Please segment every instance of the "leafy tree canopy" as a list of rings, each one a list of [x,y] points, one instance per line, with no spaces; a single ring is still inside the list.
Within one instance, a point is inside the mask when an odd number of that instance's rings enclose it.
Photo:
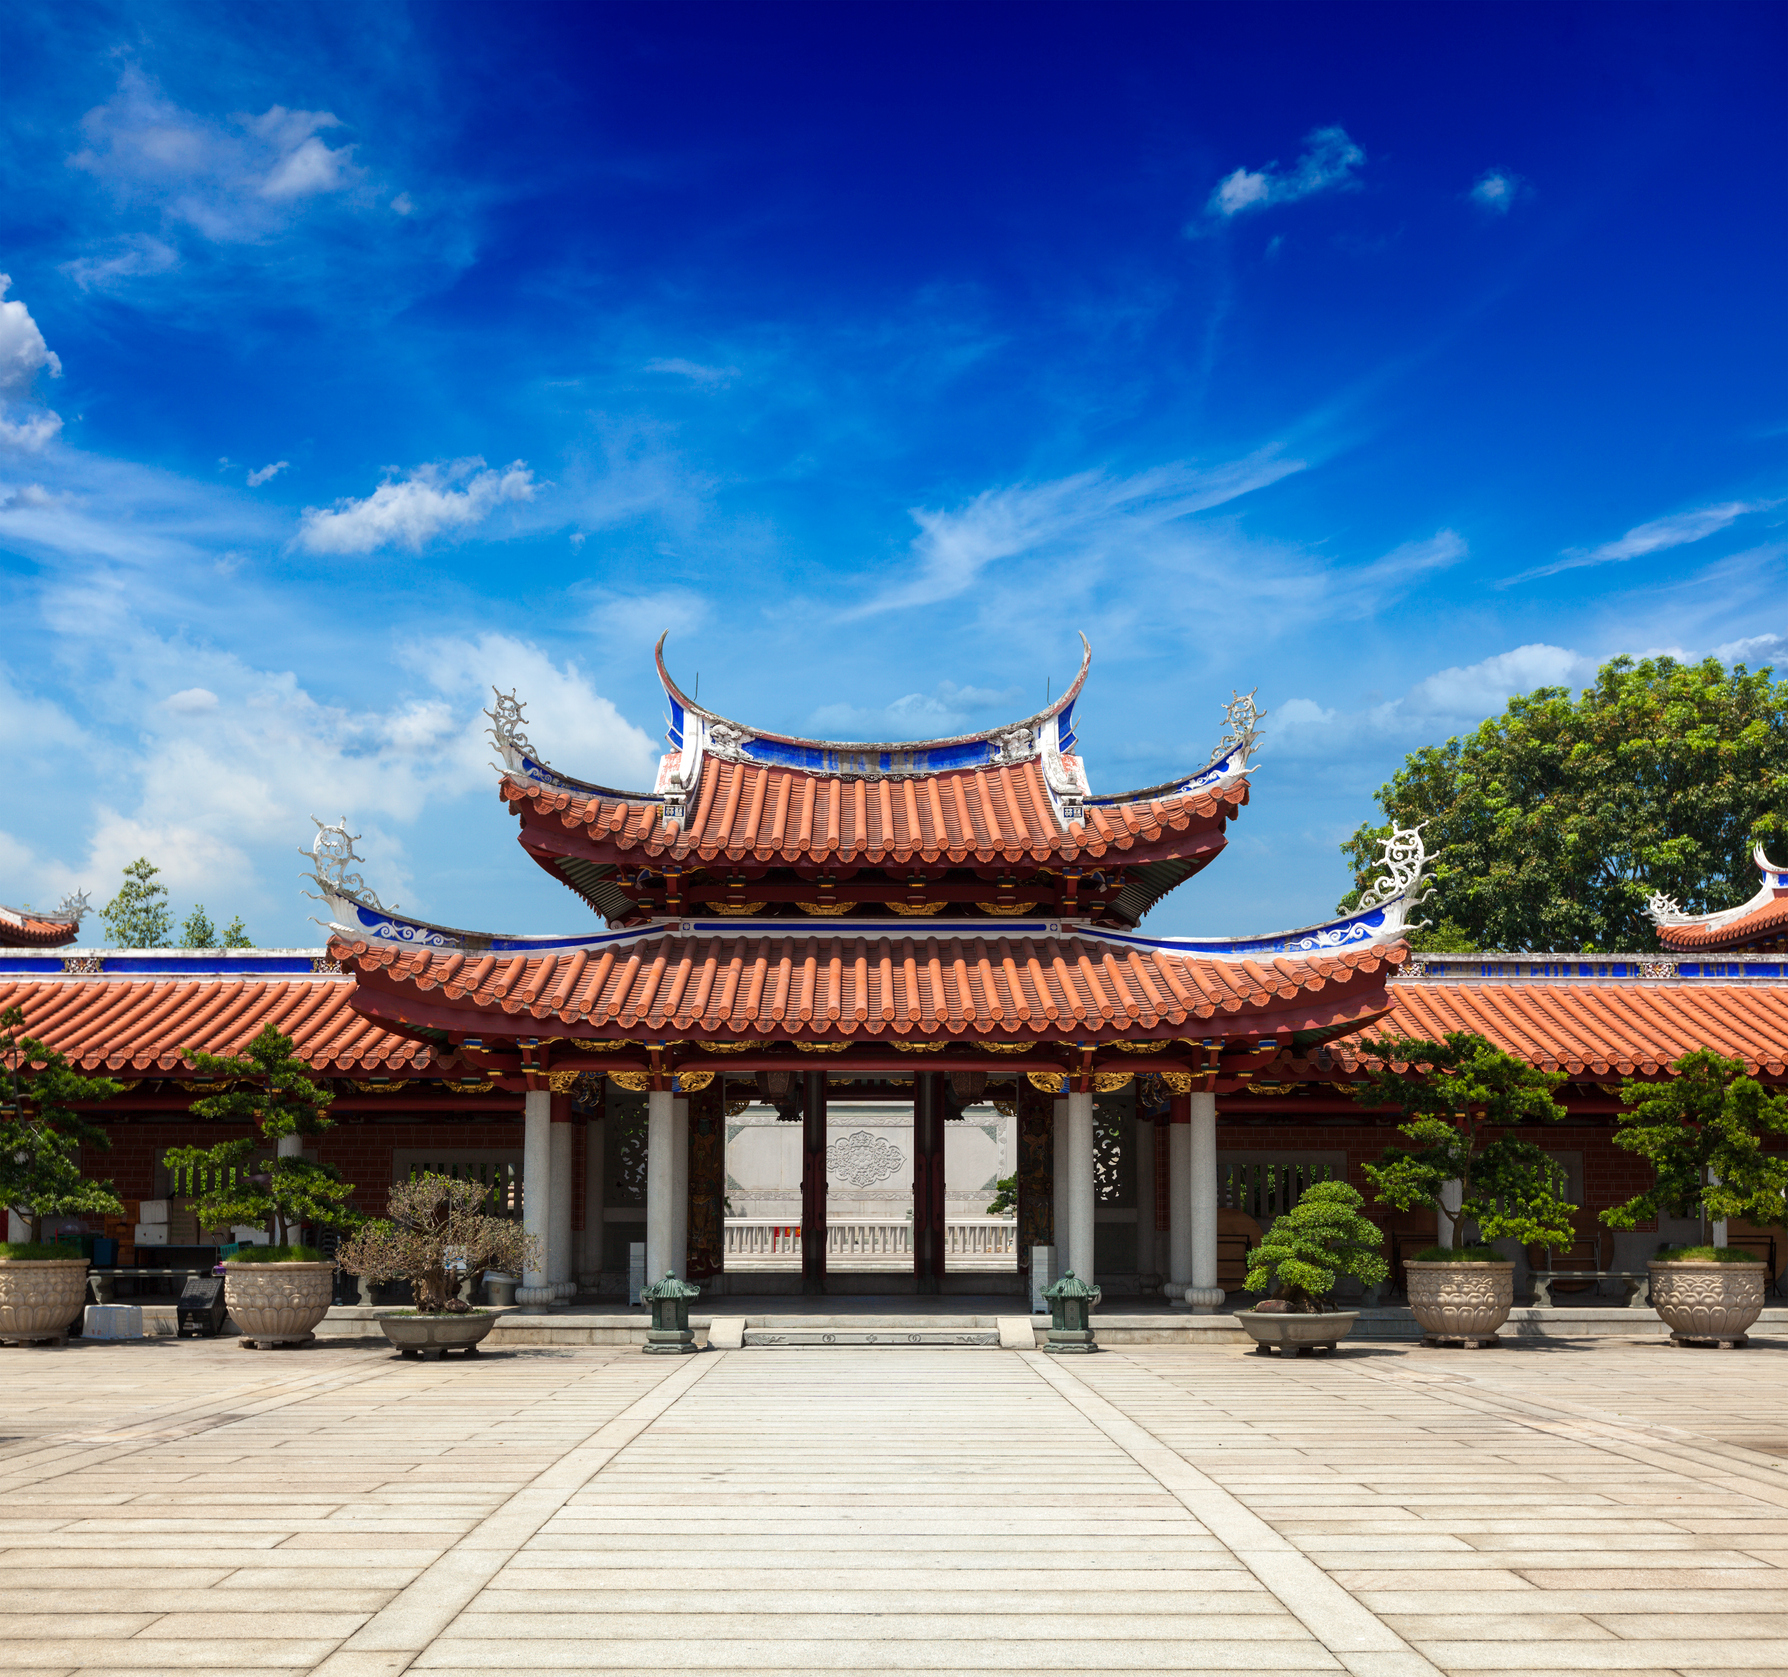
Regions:
[[[235,948],[254,948],[239,915],[220,934],[208,915],[203,904],[195,904],[180,930],[180,947],[187,949]]]
[[[1671,1067],[1676,1075],[1663,1083],[1630,1078],[1624,1081],[1615,1143],[1652,1163],[1657,1175],[1652,1188],[1599,1215],[1609,1226],[1625,1229],[1660,1213],[1718,1219],[1741,1217],[1763,1226],[1788,1222],[1788,1158],[1764,1151],[1764,1137],[1788,1133],[1788,1096],[1771,1092],[1745,1073],[1743,1063],[1704,1049],[1686,1054]]]
[[[1363,824],[1341,847],[1356,873],[1356,887],[1340,904],[1347,911],[1372,879],[1380,841],[1391,827],[1422,824],[1437,886],[1429,911],[1437,931],[1417,936],[1417,946],[1527,951],[1654,950],[1659,946],[1644,902],[1659,890],[1694,912],[1727,907],[1753,894],[1752,846],[1778,843],[1788,832],[1788,682],[1774,681],[1772,669],[1622,657],[1603,665],[1593,685],[1576,697],[1563,687],[1536,688],[1469,734],[1414,753],[1375,798],[1388,824]]]
[[[1569,1246],[1575,1237],[1570,1215],[1577,1208],[1557,1196],[1557,1165],[1532,1141],[1510,1131],[1524,1122],[1561,1120],[1566,1112],[1551,1096],[1565,1076],[1537,1069],[1473,1033],[1453,1032],[1442,1041],[1399,1037],[1368,1041],[1362,1046],[1380,1062],[1353,1087],[1353,1099],[1365,1106],[1394,1106],[1405,1114],[1401,1132],[1415,1148],[1388,1147],[1378,1164],[1363,1167],[1381,1202],[1408,1211],[1423,1205],[1452,1218],[1452,1248],[1463,1250],[1467,1223],[1475,1224],[1485,1242],[1510,1236],[1525,1243]],[[1459,1203],[1447,1205],[1448,1184],[1458,1184]]]
[[[169,946],[173,922],[166,887],[158,882],[159,868],[142,856],[123,868],[124,878],[117,895],[101,909],[101,917],[107,928],[108,940],[113,948],[163,948]]]
[[[259,1133],[205,1147],[171,1148],[165,1156],[169,1167],[192,1182],[196,1213],[202,1228],[265,1224],[275,1244],[284,1244],[289,1230],[305,1223],[327,1227],[353,1227],[362,1219],[347,1203],[353,1189],[334,1167],[307,1160],[299,1152],[281,1156],[277,1144],[283,1137],[317,1136],[333,1126],[327,1112],[333,1092],[312,1080],[308,1064],[293,1054],[293,1041],[269,1022],[239,1056],[217,1056],[190,1049],[182,1051],[198,1071],[239,1081],[225,1092],[193,1102],[191,1111],[202,1119],[254,1125]]]
[[[82,1142],[109,1149],[110,1141],[102,1129],[83,1120],[71,1107],[75,1101],[104,1101],[119,1092],[120,1084],[108,1079],[87,1077],[72,1068],[62,1054],[24,1032],[23,1010],[13,1007],[0,1012],[0,1065],[4,1065],[5,1095],[0,1107],[0,1202],[30,1225],[29,1241],[37,1241],[43,1217],[89,1214],[121,1215],[124,1207],[108,1182],[93,1181],[80,1174],[80,1150]]]

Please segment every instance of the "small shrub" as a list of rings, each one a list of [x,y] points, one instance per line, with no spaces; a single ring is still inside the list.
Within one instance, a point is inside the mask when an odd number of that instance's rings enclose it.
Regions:
[[[1333,1309],[1329,1296],[1339,1275],[1350,1275],[1369,1285],[1384,1280],[1389,1272],[1381,1254],[1382,1236],[1378,1228],[1361,1214],[1362,1195],[1344,1182],[1326,1181],[1311,1185],[1290,1211],[1276,1218],[1261,1245],[1251,1254],[1245,1285],[1254,1292],[1270,1289],[1292,1309],[1308,1312]]]
[[[326,1261],[321,1250],[302,1245],[262,1246],[243,1246],[223,1261],[229,1264],[240,1264]]]
[[[338,1260],[345,1271],[374,1281],[409,1279],[419,1313],[464,1313],[472,1307],[455,1295],[462,1276],[475,1296],[488,1269],[518,1276],[538,1262],[539,1241],[512,1221],[485,1213],[489,1190],[484,1183],[428,1173],[390,1188],[386,1220],[364,1224],[338,1249]]]
[[[1502,1254],[1487,1246],[1470,1246],[1456,1249],[1435,1245],[1424,1249],[1408,1261],[1427,1262],[1464,1262],[1483,1263],[1508,1261]]]
[[[29,1242],[0,1242],[0,1258],[42,1260],[78,1260],[85,1256],[78,1245],[63,1243]]]
[[[1707,1246],[1666,1246],[1657,1253],[1655,1262],[1683,1262],[1761,1263],[1765,1260],[1745,1248]]]

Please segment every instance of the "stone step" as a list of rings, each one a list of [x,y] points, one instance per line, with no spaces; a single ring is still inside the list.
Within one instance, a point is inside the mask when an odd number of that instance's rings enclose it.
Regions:
[[[826,1326],[804,1326],[745,1327],[742,1337],[743,1348],[857,1348],[878,1346],[905,1347],[909,1346],[999,1348],[1002,1339],[998,1328],[943,1324],[899,1326],[842,1323]]]

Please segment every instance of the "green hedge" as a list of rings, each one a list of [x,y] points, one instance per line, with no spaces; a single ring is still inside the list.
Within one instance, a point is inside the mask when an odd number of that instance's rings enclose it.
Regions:
[[[79,1245],[64,1243],[24,1242],[0,1242],[0,1258],[79,1260],[86,1257]]]
[[[300,1245],[279,1246],[242,1246],[223,1261],[229,1265],[256,1263],[311,1262],[325,1261],[320,1250]]]

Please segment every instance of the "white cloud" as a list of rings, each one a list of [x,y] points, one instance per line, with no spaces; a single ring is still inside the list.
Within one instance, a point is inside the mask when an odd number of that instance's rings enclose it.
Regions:
[[[699,385],[708,386],[724,385],[739,375],[740,369],[734,366],[717,366],[701,364],[679,357],[650,360],[646,364],[646,371],[668,373],[684,377]]]
[[[1228,220],[1244,212],[1298,200],[1326,190],[1356,189],[1360,185],[1354,172],[1366,162],[1366,154],[1338,124],[1313,130],[1306,138],[1306,150],[1292,167],[1281,169],[1276,160],[1255,171],[1240,167],[1218,184],[1207,201],[1204,214],[1211,219]]]
[[[967,731],[979,721],[1006,721],[1034,711],[1040,705],[1040,693],[1028,707],[1020,690],[965,687],[944,680],[930,693],[910,693],[880,708],[867,708],[840,702],[812,711],[806,728],[815,737],[840,740],[881,742],[949,737]]]
[[[279,473],[289,467],[290,462],[282,460],[249,472],[245,480],[250,488],[257,488],[269,481]]]
[[[1179,462],[1120,479],[1090,471],[1050,482],[984,491],[965,507],[949,511],[915,508],[909,514],[919,526],[905,578],[847,614],[848,618],[931,604],[969,591],[987,568],[999,562],[1060,552],[1064,546],[1096,542],[1116,524],[1155,528],[1225,503],[1303,469],[1304,463],[1267,448],[1242,459],[1204,468]]]
[[[50,377],[61,377],[61,361],[48,347],[42,332],[22,300],[4,298],[11,283],[10,275],[0,274],[0,443],[26,450],[42,449],[61,429],[61,417],[31,401],[37,374],[47,371]],[[14,403],[24,404],[9,414],[7,408]]]
[[[1728,641],[1713,648],[1712,655],[1727,664],[1743,663],[1754,665],[1761,660],[1773,661],[1781,650],[1788,645],[1788,637],[1773,632]]]
[[[1779,505],[1779,500],[1722,502],[1653,520],[1630,529],[1622,537],[1588,550],[1570,550],[1557,561],[1536,567],[1505,580],[1497,586],[1505,587],[1579,568],[1624,561],[1703,540],[1725,529],[1741,517]]]
[[[117,289],[129,279],[163,273],[176,266],[179,260],[177,250],[160,239],[144,233],[122,239],[111,255],[83,257],[61,265],[60,270],[83,291],[108,291]]]
[[[390,202],[390,208],[400,216],[407,217],[414,213],[416,206],[410,194],[406,193],[399,193]]]
[[[1520,178],[1509,170],[1493,169],[1484,173],[1473,186],[1467,195],[1470,200],[1488,213],[1495,215],[1507,215],[1518,197],[1525,196],[1530,190]]]
[[[385,546],[402,546],[416,552],[436,536],[450,532],[463,532],[482,522],[502,504],[531,501],[540,487],[525,463],[519,460],[500,470],[486,468],[481,457],[452,463],[423,465],[406,478],[389,480],[364,499],[342,498],[331,509],[304,508],[298,543],[317,553],[366,553]]]
[[[180,715],[196,715],[217,709],[219,701],[216,694],[203,687],[193,687],[170,695],[163,703],[166,709]]]
[[[113,97],[81,118],[85,144],[68,161],[106,184],[120,201],[153,204],[168,220],[183,223],[217,242],[253,241],[276,231],[299,202],[344,192],[358,185],[366,172],[353,165],[353,144],[330,148],[318,134],[342,125],[332,113],[273,106],[259,116],[238,113],[221,122],[183,109],[165,97],[155,83],[134,67],[124,71]],[[134,256],[94,260],[88,275],[146,272],[173,265],[145,246]]]

